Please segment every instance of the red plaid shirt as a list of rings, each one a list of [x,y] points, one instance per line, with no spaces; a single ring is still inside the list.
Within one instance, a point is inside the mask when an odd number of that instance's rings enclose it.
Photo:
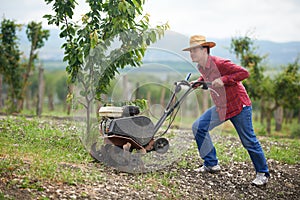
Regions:
[[[199,66],[197,67],[202,75],[200,76],[198,80],[206,81],[211,82],[218,78],[222,80],[224,84],[224,87],[212,87],[220,96],[211,91],[211,96],[216,106],[218,114],[219,114],[220,120],[225,120],[235,116],[241,112],[244,106],[251,106],[251,101],[246,90],[241,81],[249,77],[249,72],[244,68],[233,63],[229,60],[209,55],[208,58],[207,64],[204,68]]]

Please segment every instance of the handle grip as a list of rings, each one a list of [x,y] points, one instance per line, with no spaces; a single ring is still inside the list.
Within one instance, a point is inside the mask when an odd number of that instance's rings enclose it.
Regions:
[[[200,81],[196,81],[192,83],[194,84],[191,85],[191,87],[196,88],[202,85],[202,89],[208,89],[208,86],[211,86],[213,84],[210,82]]]
[[[191,73],[188,73],[185,79],[185,81],[188,81],[191,76]]]

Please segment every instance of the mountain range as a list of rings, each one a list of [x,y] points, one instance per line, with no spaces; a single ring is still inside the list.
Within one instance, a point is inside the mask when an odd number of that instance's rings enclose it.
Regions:
[[[144,58],[144,62],[164,62],[168,61],[175,62],[190,62],[189,53],[185,52],[181,50],[189,45],[189,37],[172,31],[166,31],[165,36],[149,47]],[[298,55],[300,55],[300,42],[297,41],[293,42],[278,43],[270,41],[260,40],[254,40],[254,44],[257,48],[257,53],[260,55],[268,55],[265,61],[270,68],[278,68],[279,66],[294,62]],[[59,29],[51,29],[49,39],[45,42],[45,46],[39,50],[39,57],[43,63],[51,62],[62,62],[63,56],[63,50],[60,48],[64,41],[63,39],[59,38]],[[217,45],[211,50],[211,54],[214,55],[230,59],[236,61],[235,55],[229,52],[231,38],[219,39],[211,38],[206,40],[214,41]],[[28,56],[30,45],[26,37],[25,30],[19,33],[20,45],[20,49]]]

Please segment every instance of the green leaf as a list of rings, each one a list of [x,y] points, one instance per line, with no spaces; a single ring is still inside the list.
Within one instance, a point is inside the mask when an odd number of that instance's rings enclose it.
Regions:
[[[128,65],[135,66],[140,66],[146,47],[157,40],[163,33],[167,29],[167,25],[158,26],[152,30],[149,24],[149,15],[139,16],[135,14],[142,14],[144,0],[109,0],[105,1],[87,0],[90,9],[83,17],[82,22],[73,22],[71,18],[73,14],[76,3],[74,0],[69,1],[55,1],[52,8],[55,13],[54,15],[46,15],[48,22],[56,23],[59,27],[61,31],[60,36],[66,39],[66,43],[62,47],[65,51],[64,61],[68,62],[67,72],[69,73],[71,82],[75,82],[78,78],[83,81],[92,81],[97,97],[106,92],[110,81],[118,71]],[[119,38],[122,44],[116,48],[107,55],[107,50],[112,48],[112,42]],[[80,94],[89,94],[93,88],[87,88]],[[86,62],[83,67],[84,60]]]

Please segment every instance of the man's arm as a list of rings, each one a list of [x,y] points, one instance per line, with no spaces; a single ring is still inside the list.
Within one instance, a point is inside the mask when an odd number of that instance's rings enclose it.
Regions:
[[[219,66],[220,66],[219,68],[221,75],[220,80],[226,85],[231,85],[243,80],[249,77],[250,74],[249,73],[246,69],[234,63],[229,60],[222,60]]]

